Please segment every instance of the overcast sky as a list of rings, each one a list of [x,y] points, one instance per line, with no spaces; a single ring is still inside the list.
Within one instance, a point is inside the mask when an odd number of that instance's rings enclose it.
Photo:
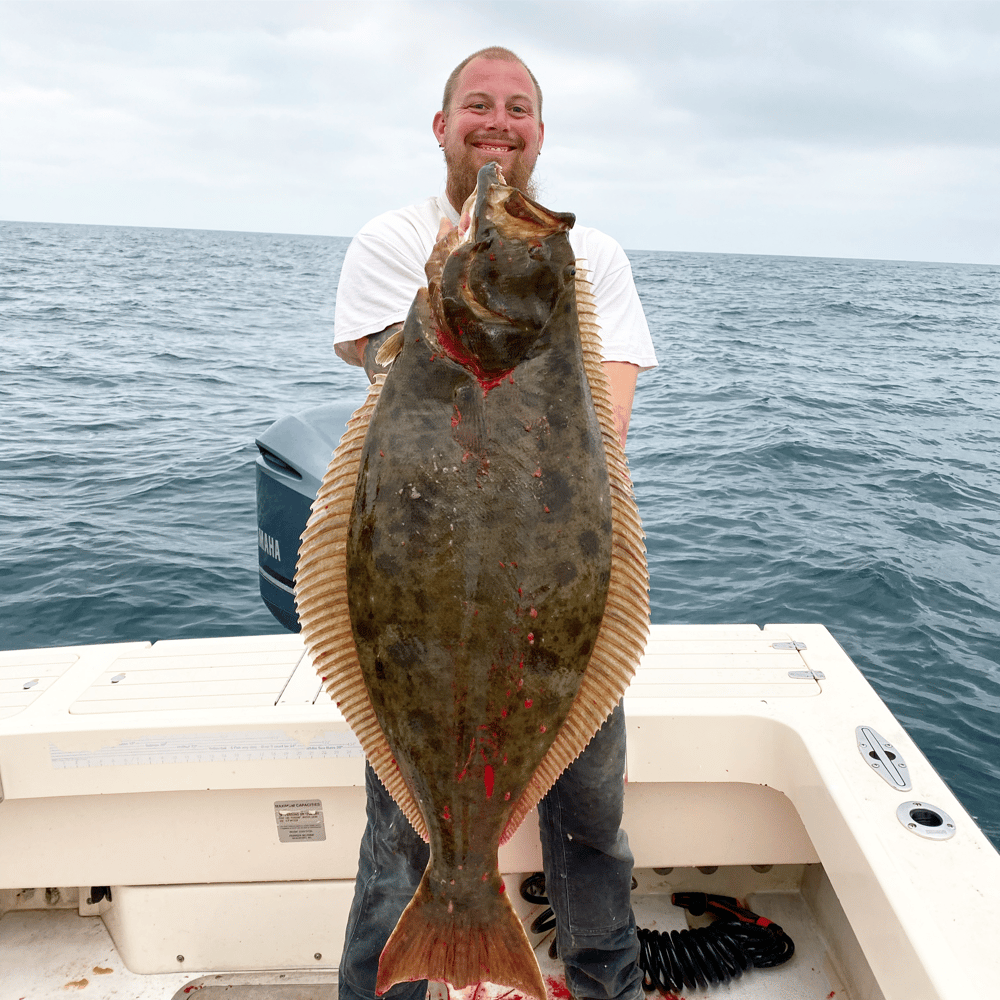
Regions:
[[[992,2],[612,2],[216,2],[59,2],[2,0],[0,9],[0,219],[351,235],[371,216],[442,190],[445,170],[430,124],[447,74],[467,53],[491,43],[511,47],[532,67],[543,88],[546,143],[536,171],[542,202],[612,234],[627,248],[1000,263],[1000,3]]]

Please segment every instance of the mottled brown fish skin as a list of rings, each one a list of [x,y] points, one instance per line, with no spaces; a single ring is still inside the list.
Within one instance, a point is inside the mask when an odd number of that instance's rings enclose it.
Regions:
[[[347,543],[348,597],[355,642],[372,705],[401,773],[418,801],[429,835],[432,858],[419,890],[383,953],[377,989],[405,979],[446,978],[456,987],[487,980],[545,997],[537,967],[504,893],[497,866],[497,849],[513,810],[571,708],[601,625],[610,577],[612,514],[605,450],[582,360],[576,311],[574,258],[565,230],[519,240],[480,224],[475,240],[449,255],[437,286],[418,295],[403,331],[403,343],[379,395],[365,441]],[[413,966],[411,957],[434,949],[449,972]],[[449,322],[446,331],[431,313],[432,296]],[[491,314],[506,311],[514,325]]]
[[[486,393],[465,369],[430,349],[417,329],[422,301],[404,329],[405,344],[382,391],[364,450],[348,547],[351,616],[360,658],[375,710],[399,764],[424,809],[441,819],[444,842],[452,829],[461,843],[461,813],[473,810],[477,836],[487,824],[501,834],[510,808],[550,744],[575,695],[602,618],[610,567],[610,501],[599,430],[587,416],[588,388],[575,368],[563,365],[559,350],[544,350]],[[493,768],[492,794],[487,795],[486,766]]]

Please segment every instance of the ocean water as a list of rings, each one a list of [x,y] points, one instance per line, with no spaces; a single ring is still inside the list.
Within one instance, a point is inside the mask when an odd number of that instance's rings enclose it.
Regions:
[[[990,266],[739,255],[633,252],[633,267],[661,365],[640,378],[627,448],[647,537],[654,622],[822,622],[832,631],[990,837],[1000,847],[1000,270]],[[366,379],[332,354],[332,309],[346,239],[265,234],[0,222],[0,418],[0,648],[280,632],[258,595],[253,439],[282,415],[365,392]]]

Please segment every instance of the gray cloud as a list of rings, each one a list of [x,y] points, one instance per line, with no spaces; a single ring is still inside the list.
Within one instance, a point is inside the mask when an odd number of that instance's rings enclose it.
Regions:
[[[995,193],[1000,147],[1000,5],[985,3],[726,2],[676,3],[97,3],[9,2],[0,6],[0,88],[7,110],[0,217],[350,234],[373,214],[440,189],[444,169],[429,124],[449,68],[475,48],[499,42],[519,51],[544,85],[547,141],[538,172],[545,199],[616,235],[627,247],[1000,261],[1000,214]]]

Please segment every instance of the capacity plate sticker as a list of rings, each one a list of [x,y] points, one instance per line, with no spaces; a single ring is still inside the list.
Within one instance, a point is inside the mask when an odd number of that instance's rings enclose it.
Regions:
[[[274,803],[276,823],[280,843],[293,843],[311,841],[326,841],[321,799],[303,800],[281,801]]]

